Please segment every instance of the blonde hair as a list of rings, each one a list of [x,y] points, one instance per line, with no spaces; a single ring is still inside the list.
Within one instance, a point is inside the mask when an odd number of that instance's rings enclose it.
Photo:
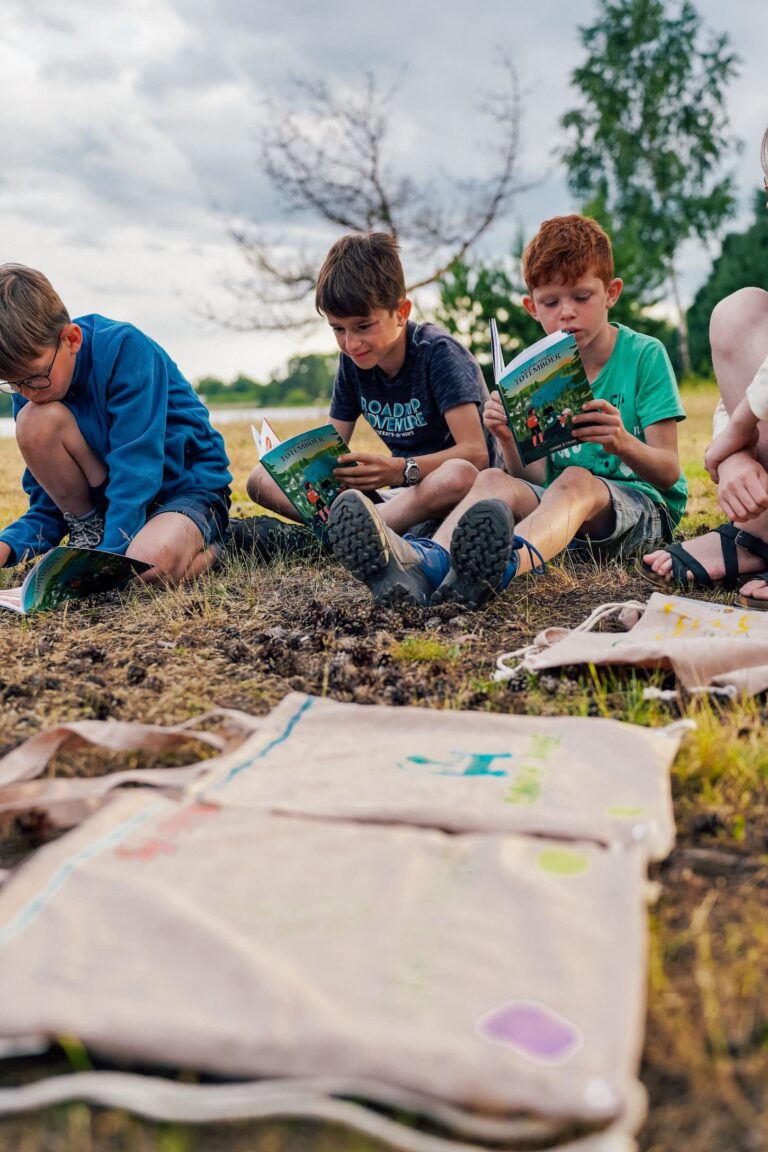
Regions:
[[[20,264],[7,263],[0,265],[0,378],[12,379],[24,376],[32,362],[42,354],[46,348],[55,346],[62,330],[71,321],[68,311],[48,280],[42,273]]]

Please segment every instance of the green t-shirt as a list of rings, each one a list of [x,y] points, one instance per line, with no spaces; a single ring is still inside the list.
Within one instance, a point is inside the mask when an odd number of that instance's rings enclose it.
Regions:
[[[612,355],[591,386],[596,399],[605,399],[620,410],[625,428],[640,440],[646,443],[645,428],[664,419],[684,420],[685,416],[673,370],[666,351],[660,340],[636,332],[616,323],[617,337]],[[667,509],[673,528],[683,515],[687,499],[687,484],[683,474],[670,489],[660,490],[641,478],[615,455],[608,455],[600,445],[586,443],[554,452],[547,460],[547,486],[568,466],[584,467],[598,477],[631,485]]]

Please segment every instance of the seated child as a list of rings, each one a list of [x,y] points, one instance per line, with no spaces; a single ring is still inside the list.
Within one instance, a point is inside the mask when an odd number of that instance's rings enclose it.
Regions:
[[[650,540],[668,540],[686,505],[687,488],[678,459],[676,422],[684,417],[672,368],[661,342],[608,321],[609,310],[619,297],[623,282],[614,276],[610,240],[595,220],[573,215],[546,220],[524,252],[523,267],[528,293],[522,304],[549,334],[561,329],[574,333],[594,396],[574,418],[574,433],[580,443],[523,468],[497,392],[486,405],[483,419],[500,444],[507,472],[494,467],[478,474],[470,493],[456,507],[431,540],[400,538],[378,517],[375,508],[356,491],[342,494],[330,509],[329,538],[336,557],[382,601],[403,595],[419,603],[453,600],[475,607],[506,588],[515,575],[542,568],[543,563],[573,544],[612,555],[638,550]]]
[[[29,497],[29,511],[0,532],[0,565],[7,566],[57,545],[67,533],[71,547],[103,548],[151,563],[141,578],[150,583],[171,583],[200,574],[217,559],[228,529],[230,471],[222,437],[211,426],[205,406],[164,350],[133,326],[90,314],[71,321],[65,306],[44,275],[20,264],[0,265],[0,373],[3,391],[12,393],[18,445],[27,466],[21,483]]]
[[[341,352],[330,408],[330,420],[348,443],[359,415],[364,416],[392,454],[360,452],[341,457],[336,476],[345,488],[364,492],[386,487],[381,517],[397,533],[429,518],[442,518],[469,491],[479,471],[495,461],[493,438],[482,429],[481,408],[489,396],[479,367],[469,352],[445,331],[429,323],[417,324],[409,319],[411,310],[396,240],[386,233],[346,235],[333,245],[318,275],[315,305],[334,331]],[[248,493],[254,501],[290,520],[297,520],[297,512],[261,464],[257,466],[247,482]]]
[[[716,379],[721,393],[713,423],[714,438],[705,455],[705,466],[716,486],[718,502],[730,522],[683,543],[677,542],[644,557],[643,571],[649,580],[663,587],[741,589],[736,601],[751,609],[768,610],[768,414],[768,292],[763,288],[745,286],[719,302],[712,312],[709,333]],[[768,127],[762,138],[760,154],[765,190],[768,194]]]

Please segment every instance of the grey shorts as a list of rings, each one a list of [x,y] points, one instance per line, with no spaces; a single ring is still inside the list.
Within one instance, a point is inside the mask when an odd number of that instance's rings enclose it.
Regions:
[[[219,557],[228,539],[230,498],[228,489],[217,493],[194,491],[187,492],[174,497],[163,503],[155,502],[149,508],[147,520],[164,513],[173,512],[185,515],[196,525],[202,534],[204,547]]]
[[[591,553],[605,558],[625,556],[653,546],[669,542],[672,538],[672,528],[666,510],[644,493],[630,485],[599,477],[609,490],[614,516],[614,526],[610,536],[601,539],[577,534],[568,546],[568,550],[577,554]],[[545,490],[542,486],[525,481],[540,501]]]

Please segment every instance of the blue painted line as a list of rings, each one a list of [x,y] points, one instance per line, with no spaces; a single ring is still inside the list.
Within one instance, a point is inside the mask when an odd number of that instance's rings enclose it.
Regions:
[[[77,867],[89,861],[117,843],[163,808],[162,804],[157,804],[125,822],[97,841],[83,849],[61,865],[50,878],[40,893],[26,905],[5,925],[0,928],[0,947],[9,942],[23,931],[39,915],[43,908],[62,888]],[[256,755],[234,766],[223,781],[210,790],[214,791],[229,783],[232,779],[259,759],[266,757],[273,748],[289,739],[294,729],[314,702],[314,698],[308,697],[288,721],[282,733],[273,739]]]
[[[294,729],[314,702],[316,698],[308,697],[290,718],[281,734],[271,740],[254,756],[232,767],[226,777],[208,791],[213,792],[227,785],[233,779],[243,771],[251,767],[256,761],[265,757],[277,746],[289,739]]]
[[[78,866],[91,860],[107,849],[118,843],[136,828],[143,824],[165,806],[157,804],[133,817],[115,828],[105,836],[89,845],[60,865],[50,878],[39,894],[30,901],[6,924],[0,927],[0,946],[7,944],[29,926],[40,913],[45,905],[59,892]]]

